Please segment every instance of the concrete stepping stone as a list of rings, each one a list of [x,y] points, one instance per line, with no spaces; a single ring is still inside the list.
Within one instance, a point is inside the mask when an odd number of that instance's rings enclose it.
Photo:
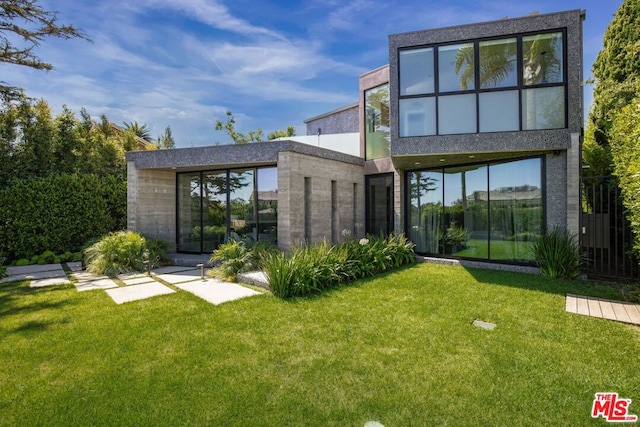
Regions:
[[[167,274],[185,271],[189,271],[195,268],[193,266],[189,267],[179,266],[166,266],[156,269],[152,270],[152,273],[157,275],[162,274]]]
[[[66,264],[69,269],[74,272],[78,272],[83,270],[82,263],[83,262],[67,262]]]
[[[138,277],[123,279],[119,279],[121,280],[127,285],[136,285],[146,283],[156,282],[154,278],[149,276],[140,276],[142,277]]]
[[[261,295],[261,293],[234,283],[224,282],[214,279],[208,279],[205,281],[199,281],[176,284],[176,287],[191,293],[215,305],[223,304],[222,303],[256,295]]]
[[[55,271],[63,269],[60,264],[46,264],[44,265],[38,265],[16,266],[11,266],[7,267],[6,274],[10,275],[14,275],[31,274],[49,271]]]
[[[48,270],[38,269],[29,270],[25,267],[46,267],[44,266],[11,267],[7,268],[9,276],[0,280],[0,283],[17,281],[46,279],[55,278],[66,278],[66,273],[59,264],[47,266]],[[9,268],[11,269],[9,273]]]
[[[74,284],[78,292],[94,290],[100,289],[104,289],[117,288],[118,286],[114,281],[109,278],[101,278],[103,279],[98,279],[90,281],[79,281]]]
[[[110,289],[106,290],[107,294],[118,304],[145,299],[156,296],[170,294],[175,292],[174,290],[158,282],[150,283]]]
[[[175,284],[180,283],[199,280],[202,281],[201,277],[201,273],[200,269],[194,269],[190,270],[167,274],[163,274],[155,275],[159,278],[171,284]],[[206,277],[207,271],[205,268],[205,279]]]
[[[37,288],[51,286],[72,284],[66,276],[64,277],[60,277],[48,278],[33,280],[30,283],[30,288]]]

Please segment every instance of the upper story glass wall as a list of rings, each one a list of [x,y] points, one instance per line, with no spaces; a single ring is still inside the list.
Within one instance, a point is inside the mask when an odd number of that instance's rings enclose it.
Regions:
[[[389,83],[370,89],[366,90],[364,94],[365,100],[365,157],[367,160],[379,158],[390,157],[390,136]]]
[[[514,35],[470,42],[403,49],[398,51],[399,97],[399,137],[565,128],[567,120],[566,104],[565,35],[563,30],[542,33]]]

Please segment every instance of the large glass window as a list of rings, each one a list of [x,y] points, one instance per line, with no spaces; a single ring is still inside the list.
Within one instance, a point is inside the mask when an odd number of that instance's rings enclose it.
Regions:
[[[400,137],[407,136],[436,135],[436,116],[435,97],[429,98],[412,98],[399,100]]]
[[[384,85],[371,89],[365,91],[365,135],[366,159],[372,159],[390,157],[390,133],[389,102],[389,84]]]
[[[479,61],[480,86],[482,89],[495,88],[501,88],[517,86],[517,38],[510,38],[508,39],[492,40],[479,42]]]
[[[201,204],[202,200],[200,183],[202,178],[199,173],[194,174],[182,174],[178,175],[177,185],[178,201],[178,211],[180,214],[178,217],[178,246],[181,250],[189,252],[201,252]]]
[[[376,235],[382,234],[386,235],[393,232],[393,203],[394,179],[393,174],[383,174],[381,175],[371,175],[366,177],[366,216],[367,220],[366,225],[366,233]]]
[[[416,245],[416,252],[435,255],[450,255],[467,258],[522,262],[532,262],[531,245],[540,235],[543,225],[541,162],[540,157],[507,162],[450,167],[434,171],[415,171],[407,173],[408,213],[408,236]]]
[[[566,128],[566,73],[564,61],[564,32],[557,31],[530,35],[515,35],[507,38],[483,40],[459,44],[399,50],[399,137],[547,129]]]
[[[233,240],[253,241],[260,240],[277,243],[277,168],[271,167],[198,172],[177,174],[177,192],[178,250],[182,252],[211,252],[221,244]]]
[[[434,92],[434,53],[433,48],[423,48],[419,49],[407,50],[399,52],[400,72],[400,94],[403,95],[429,94]]]
[[[473,43],[462,44],[443,46],[438,47],[438,71],[439,92],[445,92],[467,90],[473,90],[475,86],[475,70],[474,47]]]
[[[277,168],[273,167],[271,168],[262,168],[257,170],[258,180],[258,189],[257,193],[258,199],[258,240],[270,243],[277,244],[277,223],[278,199]]]

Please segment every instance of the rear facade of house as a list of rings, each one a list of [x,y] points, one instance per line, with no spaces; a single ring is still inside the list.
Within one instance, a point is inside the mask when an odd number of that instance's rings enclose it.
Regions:
[[[240,146],[221,146],[128,153],[128,228],[173,242],[177,252],[207,253],[231,237],[275,243],[284,250],[302,242],[333,241],[379,233],[405,233],[416,245],[417,254],[509,264],[531,264],[530,244],[544,230],[558,225],[578,233],[580,213],[579,197],[580,149],[583,123],[582,70],[582,25],[584,11],[571,11],[394,35],[389,36],[389,64],[359,76],[359,102],[307,120],[307,136]]]

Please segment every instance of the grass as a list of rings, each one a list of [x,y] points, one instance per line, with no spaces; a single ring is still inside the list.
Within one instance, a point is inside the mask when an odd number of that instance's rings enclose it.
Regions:
[[[589,283],[563,281],[513,273],[466,269],[460,267],[422,264],[356,282],[315,297],[285,301],[266,295],[214,306],[186,292],[116,306],[103,291],[77,293],[73,287],[29,289],[27,282],[0,284],[0,425],[347,425],[362,426],[368,420],[377,420],[386,425],[602,425],[606,423],[589,418],[594,392],[613,391],[633,400],[629,412],[640,415],[640,328],[564,312],[564,292],[611,297],[620,296],[616,288]],[[475,318],[498,324],[492,332],[470,325]]]

